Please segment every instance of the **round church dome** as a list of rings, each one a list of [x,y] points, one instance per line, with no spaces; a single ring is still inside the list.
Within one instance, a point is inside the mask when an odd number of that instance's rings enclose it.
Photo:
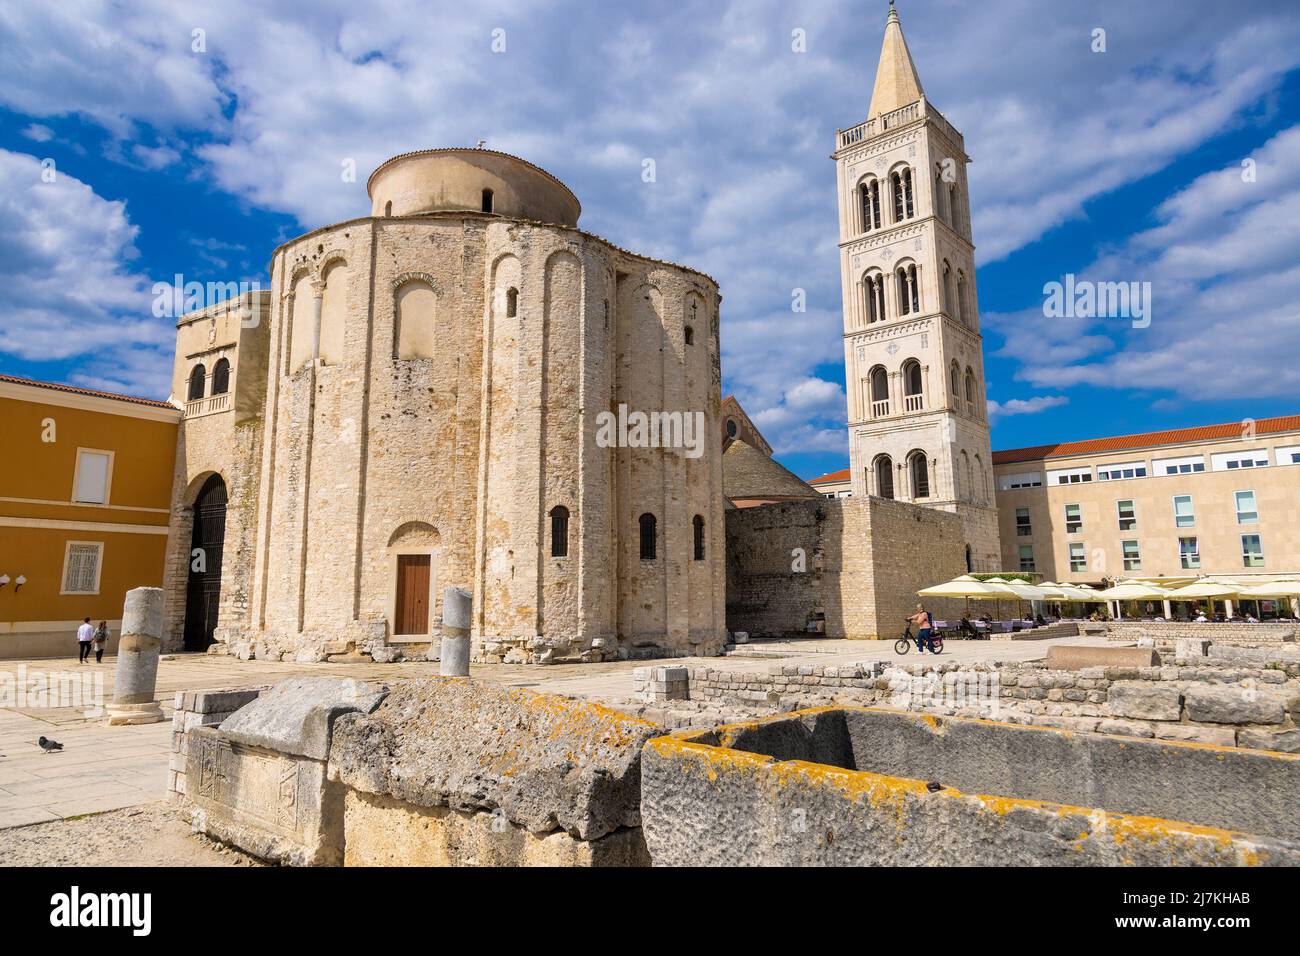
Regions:
[[[372,173],[367,184],[374,217],[405,216],[444,211],[473,211],[575,227],[582,208],[577,198],[560,180],[535,165],[508,154],[477,148],[444,148],[405,153],[387,160]]]

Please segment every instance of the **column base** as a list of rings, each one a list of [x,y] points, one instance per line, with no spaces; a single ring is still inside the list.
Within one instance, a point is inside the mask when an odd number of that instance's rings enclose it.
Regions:
[[[129,704],[109,703],[106,708],[108,726],[115,726],[156,723],[164,720],[161,704],[157,700],[143,703]]]

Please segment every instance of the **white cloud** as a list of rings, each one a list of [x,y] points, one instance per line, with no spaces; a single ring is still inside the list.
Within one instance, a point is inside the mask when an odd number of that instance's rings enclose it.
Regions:
[[[38,123],[32,123],[22,130],[23,136],[36,142],[46,142],[54,138],[54,132],[49,127]]]
[[[1029,399],[1012,399],[1002,402],[991,400],[987,400],[987,410],[990,420],[1004,417],[1037,413],[1067,404],[1069,400],[1067,396],[1036,396]]]

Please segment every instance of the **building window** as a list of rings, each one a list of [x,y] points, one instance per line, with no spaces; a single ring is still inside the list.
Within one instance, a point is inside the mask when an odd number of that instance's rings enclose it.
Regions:
[[[868,183],[864,183],[860,188],[863,227],[862,232],[881,228],[880,200],[879,181],[874,179]]]
[[[1067,471],[1049,472],[1049,485],[1060,485],[1078,483],[1089,483],[1092,479],[1091,470],[1086,468]]]
[[[1099,466],[1097,473],[1098,480],[1117,480],[1147,477],[1147,468],[1145,463],[1127,463],[1118,465]]]
[[[66,545],[61,594],[99,594],[99,589],[103,543],[69,541]]]
[[[551,557],[567,557],[567,538],[569,515],[568,509],[560,504],[550,511],[551,525]]]
[[[1267,467],[1269,463],[1267,451],[1261,451],[1256,452],[1232,453],[1224,455],[1215,455],[1212,459],[1216,470],[1228,470],[1245,469],[1259,467]]]
[[[229,359],[221,358],[213,368],[211,394],[216,395],[228,393],[229,387],[230,365]]]
[[[880,498],[894,499],[893,472],[893,466],[892,459],[885,454],[876,459],[875,465],[877,494]]]
[[[1240,524],[1257,523],[1258,517],[1255,495],[1254,491],[1237,491],[1235,495],[1237,522]]]
[[[961,372],[958,364],[955,360],[950,367],[950,386],[953,395],[960,399],[961,391]]]
[[[694,555],[694,560],[699,561],[705,560],[705,523],[702,515],[696,515],[693,519]]]
[[[194,401],[203,398],[205,394],[206,378],[206,370],[205,365],[199,364],[192,369],[189,379],[187,398],[188,401]]]
[[[904,365],[902,370],[903,374],[905,401],[905,411],[921,411],[924,405],[922,372],[919,362],[909,359]]]
[[[493,190],[489,189],[483,189],[481,199],[481,211],[484,213],[492,213],[494,205],[494,197]]]
[[[928,460],[924,452],[918,451],[910,455],[909,466],[911,475],[912,495],[913,499],[921,499],[930,497],[930,491],[928,473]]]
[[[512,287],[507,290],[506,297],[506,317],[511,318],[517,316],[518,310],[518,290]]]
[[[885,308],[885,281],[882,274],[865,276],[863,285],[865,300],[865,310],[869,324],[884,321],[886,317]]]
[[[1262,548],[1261,536],[1257,534],[1247,534],[1241,536],[1243,559],[1243,566],[1248,568],[1264,566],[1264,558]]]
[[[1016,508],[1016,530],[1018,536],[1032,536],[1032,529],[1029,509],[1025,507]]]
[[[1198,537],[1179,537],[1180,564],[1183,569],[1195,570],[1201,567],[1198,543]]]
[[[74,477],[73,502],[85,504],[108,504],[111,481],[113,458],[113,452],[78,449]]]
[[[640,560],[656,560],[656,519],[653,514],[645,513],[639,518],[640,544]]]
[[[1176,527],[1183,528],[1193,527],[1195,523],[1192,495],[1180,495],[1173,498]]]
[[[910,168],[904,168],[891,174],[891,187],[893,195],[894,221],[899,222],[913,217],[914,211],[912,172]]]
[[[869,373],[870,409],[872,419],[889,415],[889,397],[888,374],[883,367],[877,366]]]
[[[1141,570],[1141,560],[1139,544],[1138,540],[1123,540],[1122,543],[1123,564],[1126,571]]]
[[[1083,572],[1087,570],[1086,547],[1084,543],[1076,542],[1069,545],[1069,562],[1071,572]]]
[[[1134,502],[1132,499],[1118,500],[1117,505],[1119,530],[1124,531],[1130,531],[1136,529],[1136,518]]]
[[[738,426],[734,419],[729,418],[726,423],[726,428],[729,439],[735,439],[738,433]]]
[[[1067,504],[1065,507],[1065,517],[1066,533],[1069,534],[1079,533],[1082,529],[1081,506],[1078,504]]]
[[[920,311],[919,288],[917,269],[914,263],[897,268],[896,272],[898,291],[899,315],[905,315],[912,314]]]
[[[1036,571],[1035,567],[1033,549],[1032,545],[1021,545],[1019,548],[1019,570],[1029,572]]]
[[[686,346],[693,346],[693,329],[690,325],[684,327],[684,340]]]

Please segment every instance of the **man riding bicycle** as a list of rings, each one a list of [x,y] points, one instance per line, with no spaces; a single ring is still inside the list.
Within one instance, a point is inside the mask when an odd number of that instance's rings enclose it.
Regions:
[[[919,654],[924,654],[927,644],[931,653],[936,653],[933,638],[933,617],[921,604],[917,604],[915,614],[909,619],[910,623],[918,628],[917,639],[917,649]]]

